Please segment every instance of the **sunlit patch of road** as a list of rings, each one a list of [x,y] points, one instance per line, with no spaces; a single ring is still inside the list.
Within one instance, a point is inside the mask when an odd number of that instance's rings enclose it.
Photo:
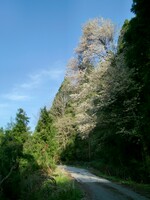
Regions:
[[[84,189],[90,194],[90,199],[93,200],[147,200],[149,199],[135,192],[130,189],[124,187],[120,185],[114,183],[106,179],[98,177],[93,174],[87,170],[85,169],[74,167],[63,165],[59,165],[61,166],[57,166],[62,170],[64,170],[67,172],[77,181],[82,184]]]

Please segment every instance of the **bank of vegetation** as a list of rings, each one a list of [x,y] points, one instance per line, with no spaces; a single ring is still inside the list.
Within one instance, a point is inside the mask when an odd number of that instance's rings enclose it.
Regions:
[[[116,46],[116,32],[114,24],[109,20],[101,18],[90,20],[83,26],[82,35],[75,51],[74,57],[69,61],[65,78],[54,100],[52,107],[49,112],[52,116],[57,132],[58,150],[61,161],[69,162],[73,161],[91,162],[93,166],[108,175],[115,176],[125,179],[130,179],[138,182],[149,183],[150,179],[150,99],[150,92],[149,88],[150,82],[150,24],[148,20],[150,14],[147,6],[148,0],[134,0],[131,11],[136,15],[130,21],[126,20],[123,25]]]
[[[58,150],[57,152],[58,145],[55,137],[56,131],[52,124],[52,120],[45,108],[41,111],[41,115],[35,131],[32,135],[28,126],[29,119],[26,114],[24,110],[20,108],[17,112],[15,121],[9,125],[5,130],[1,129],[0,132],[0,200],[44,200],[48,199],[57,200],[64,200],[68,199],[73,200],[81,200],[82,194],[73,181],[68,176],[65,172],[62,172],[56,168],[56,163],[58,160]]]

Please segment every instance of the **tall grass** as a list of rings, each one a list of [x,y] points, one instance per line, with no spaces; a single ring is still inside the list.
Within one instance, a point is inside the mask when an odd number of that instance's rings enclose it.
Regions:
[[[54,173],[49,176],[48,175],[44,177],[39,173],[33,174],[26,179],[23,183],[23,188],[21,200],[27,200],[25,199],[32,200],[81,200],[83,196],[82,193],[73,180],[63,171],[58,170],[56,169]]]

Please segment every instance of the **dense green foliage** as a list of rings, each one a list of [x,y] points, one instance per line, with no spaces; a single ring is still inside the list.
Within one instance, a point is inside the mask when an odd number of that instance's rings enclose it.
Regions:
[[[37,125],[35,131],[32,141],[32,145],[33,145],[31,149],[31,153],[33,153],[39,165],[40,165],[45,168],[53,168],[56,162],[57,156],[57,144],[55,136],[56,134],[55,128],[54,128],[52,119],[49,113],[46,109],[46,107],[42,108],[44,109],[41,109],[40,117]],[[34,149],[33,147],[34,145]]]
[[[133,0],[132,11],[136,14],[130,21],[126,20],[121,30],[116,51],[113,44],[114,38],[114,28],[110,21],[102,19],[97,19],[91,20],[85,24],[80,42],[76,50],[75,58],[70,61],[68,65],[67,75],[55,98],[53,105],[50,111],[54,119],[57,132],[60,149],[60,156],[63,161],[88,161],[92,162],[94,166],[108,174],[118,176],[127,179],[132,179],[141,182],[150,182],[150,133],[150,115],[150,95],[149,91],[150,63],[150,25],[148,21],[149,15],[147,4],[147,0]],[[61,114],[56,111],[64,110]]]
[[[30,132],[29,134],[29,129],[27,125],[28,125],[29,119],[26,115],[26,113],[22,110],[24,109],[19,109],[16,115],[16,118],[15,123],[13,123],[4,131],[1,130],[0,152],[0,183],[1,191],[0,195],[5,199],[18,199],[21,194],[21,181],[23,169],[23,163],[26,162],[28,163],[29,159],[28,155],[24,155],[24,144],[28,139]],[[34,160],[31,156],[29,160]]]
[[[143,159],[145,163],[145,170],[150,172],[150,133],[149,135],[150,129],[150,92],[149,88],[150,82],[150,24],[148,19],[150,18],[150,14],[149,9],[146,5],[149,4],[147,0],[141,1],[143,0],[134,0],[133,3],[132,10],[135,14],[136,16],[130,21],[128,29],[125,35],[125,41],[127,48],[127,50],[125,56],[128,67],[134,69],[136,72],[133,78],[136,82],[140,84],[139,97],[139,104],[137,107],[137,115],[139,119],[138,123],[139,125],[137,131],[137,132],[140,136],[141,143],[142,147]],[[145,175],[149,176],[148,174]]]
[[[41,110],[39,120],[34,133],[32,135],[28,126],[29,119],[23,109],[18,109],[16,116],[15,122],[11,123],[6,130],[0,128],[0,199],[5,200],[32,200],[61,199],[80,200],[82,196],[80,190],[75,187],[73,182],[68,178],[66,174],[55,170],[55,165],[58,158],[58,145],[56,141],[56,131],[54,127],[52,117],[45,107]]]

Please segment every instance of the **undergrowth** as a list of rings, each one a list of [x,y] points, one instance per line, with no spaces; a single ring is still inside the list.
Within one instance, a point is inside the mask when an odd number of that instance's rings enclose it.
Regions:
[[[81,200],[83,196],[81,191],[80,190],[77,186],[75,182],[69,177],[67,175],[64,171],[61,171],[57,169],[51,176],[44,176],[39,173],[33,174],[29,177],[27,178],[23,184],[23,188],[21,200],[27,200],[25,199],[32,200]]]

